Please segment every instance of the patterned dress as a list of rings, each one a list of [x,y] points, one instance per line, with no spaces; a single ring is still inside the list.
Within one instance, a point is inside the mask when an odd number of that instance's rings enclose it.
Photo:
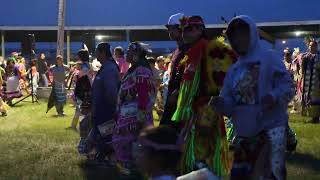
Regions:
[[[54,98],[55,105],[58,115],[63,115],[63,108],[66,103],[67,99],[65,81],[66,75],[69,70],[69,69],[66,65],[60,66],[56,66],[56,65],[50,68],[53,74],[53,79],[52,90],[51,94],[53,94]]]
[[[303,83],[302,88],[303,92],[302,90],[303,115],[307,115],[311,117],[315,118],[320,116],[320,89],[319,91],[320,85],[320,58],[319,54],[312,54],[308,52],[302,55],[302,75],[303,73],[302,81]]]
[[[12,68],[7,67],[7,69],[5,75],[5,80],[6,82],[4,88],[4,99],[8,100],[9,101],[15,98],[19,98],[22,97],[22,94],[19,79],[20,79],[20,75],[19,71],[18,66],[15,66]]]
[[[55,92],[56,98],[56,102],[59,104],[65,104],[66,102],[66,91],[65,82],[66,74],[69,69],[67,66],[63,65],[64,66],[55,66],[51,67],[52,73],[53,73],[54,81],[53,79],[54,83],[53,88]]]
[[[155,86],[153,82],[153,77],[152,70],[146,67],[140,66],[133,69],[129,70],[125,76],[121,83],[119,95],[118,108],[118,112],[115,130],[113,136],[113,144],[117,160],[121,165],[125,167],[130,166],[132,159],[132,144],[136,139],[139,134],[139,129],[148,126],[153,126],[153,120],[152,109],[154,105],[156,96]],[[137,127],[140,122],[143,127]],[[142,118],[140,112],[144,112],[142,114]]]
[[[294,82],[296,86],[296,94],[293,101],[293,106],[294,110],[301,111],[302,92],[302,67],[301,69],[302,61],[302,55],[296,55],[298,56],[294,57],[291,68],[293,75]]]

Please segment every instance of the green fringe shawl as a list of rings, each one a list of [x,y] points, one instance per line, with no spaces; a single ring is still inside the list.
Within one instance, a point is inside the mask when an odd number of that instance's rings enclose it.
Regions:
[[[220,177],[226,176],[230,173],[232,160],[231,155],[229,152],[229,145],[226,139],[226,136],[219,132],[215,138],[216,139],[215,150],[209,157],[208,167],[212,172],[213,170],[214,174]],[[202,148],[197,144],[197,140],[196,131],[195,127],[193,126],[191,131],[187,139],[185,147],[185,151],[182,158],[181,165],[181,173],[185,174],[190,172],[192,171],[197,160],[196,157],[196,149]],[[199,152],[198,149],[197,152]]]
[[[192,114],[193,114],[192,109],[192,105],[194,98],[197,94],[198,92],[200,81],[200,68],[197,68],[194,77],[192,81],[183,81],[180,87],[178,100],[177,104],[177,108],[172,118],[172,121],[178,122],[182,120],[182,119],[191,120]]]
[[[192,120],[193,114],[192,105],[194,98],[198,92],[200,81],[200,68],[197,68],[194,77],[192,81],[186,81],[182,82],[179,93],[178,101],[177,104],[177,108],[171,120],[177,122],[184,120],[188,121]],[[228,143],[226,139],[226,135],[222,133],[218,124],[217,129],[218,133],[214,133],[218,136],[214,138],[216,138],[215,151],[210,158],[211,159],[208,163],[209,169],[213,171],[217,176],[223,176],[227,175],[230,171],[231,165],[230,155],[228,149]],[[197,148],[202,148],[197,143],[196,130],[193,124],[192,128],[188,134],[185,146],[185,152],[182,158],[181,168],[182,173],[188,173],[192,171],[194,166],[196,162],[196,157],[195,153]],[[225,122],[216,122],[219,124]]]

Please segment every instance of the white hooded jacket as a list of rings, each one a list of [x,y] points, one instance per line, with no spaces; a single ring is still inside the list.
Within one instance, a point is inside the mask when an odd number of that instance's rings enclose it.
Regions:
[[[241,20],[248,24],[250,31],[250,40],[249,49],[247,54],[239,57],[237,61],[229,70],[226,76],[223,88],[220,95],[224,98],[224,106],[217,109],[228,116],[230,116],[235,127],[236,133],[241,136],[249,137],[254,136],[263,130],[267,130],[279,126],[286,126],[288,121],[287,107],[289,102],[294,95],[294,90],[292,80],[282,61],[274,56],[273,51],[261,48],[258,30],[255,23],[250,17],[242,15],[234,18],[230,23],[231,24],[236,20]],[[239,95],[237,89],[239,85],[239,76],[243,75],[244,71],[248,70],[248,65],[254,63],[259,65],[259,75],[256,77],[257,87],[254,93],[255,104],[244,104],[239,102],[238,99]],[[271,95],[276,102],[275,106],[268,110],[264,109],[261,103],[262,98],[267,95]]]

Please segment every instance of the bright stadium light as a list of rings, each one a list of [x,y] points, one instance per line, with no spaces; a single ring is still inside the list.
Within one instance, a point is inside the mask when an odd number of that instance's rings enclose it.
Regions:
[[[296,31],[295,34],[297,36],[299,36],[303,33],[300,31]]]
[[[283,39],[282,44],[286,44],[286,41],[284,40]]]
[[[103,36],[101,35],[97,35],[94,37],[98,40],[102,40],[103,38]]]

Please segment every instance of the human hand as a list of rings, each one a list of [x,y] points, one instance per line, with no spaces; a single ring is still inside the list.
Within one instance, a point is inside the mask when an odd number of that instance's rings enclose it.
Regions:
[[[163,89],[164,85],[165,84],[160,84],[159,88],[160,90]]]

